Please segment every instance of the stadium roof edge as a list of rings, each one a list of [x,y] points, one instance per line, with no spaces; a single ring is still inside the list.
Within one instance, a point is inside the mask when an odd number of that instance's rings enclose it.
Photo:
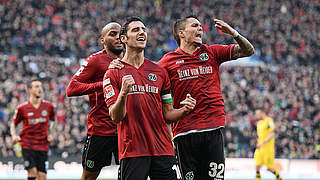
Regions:
[[[260,67],[265,68],[266,66],[266,64],[261,60],[255,57],[245,57],[243,58],[239,58],[239,59],[226,62],[222,63],[221,67],[222,66],[234,66],[251,67]]]

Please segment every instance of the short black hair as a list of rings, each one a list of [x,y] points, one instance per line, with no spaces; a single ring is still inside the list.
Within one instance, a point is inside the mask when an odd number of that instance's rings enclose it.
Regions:
[[[28,89],[32,88],[32,82],[38,81],[41,82],[41,79],[37,78],[33,78],[26,83],[28,84],[26,84]]]
[[[128,27],[130,23],[135,21],[139,21],[143,23],[142,19],[140,17],[134,16],[130,16],[132,17],[127,18],[126,22],[122,25],[120,30],[119,37],[122,35],[127,35]]]
[[[265,108],[261,107],[263,106],[257,106],[259,107],[255,107],[254,110],[254,111],[258,111],[265,112]]]
[[[179,19],[174,23],[174,25],[173,32],[175,40],[177,43],[179,47],[181,42],[179,35],[178,34],[179,29],[180,30],[184,30],[185,28],[187,19],[191,18],[195,18],[195,19],[199,20],[196,15],[191,15],[187,16],[185,18]]]

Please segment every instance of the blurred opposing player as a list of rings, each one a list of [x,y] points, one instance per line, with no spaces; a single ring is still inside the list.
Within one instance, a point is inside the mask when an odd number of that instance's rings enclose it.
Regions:
[[[201,24],[195,16],[190,16],[176,21],[174,25],[174,36],[179,48],[176,50],[167,54],[160,60],[158,64],[166,69],[169,75],[174,102],[174,108],[182,107],[179,103],[188,93],[197,100],[198,104],[192,112],[178,121],[172,124],[172,128],[176,153],[178,157],[184,178],[188,180],[203,180],[212,179],[219,180],[224,179],[225,164],[224,151],[224,141],[222,131],[225,125],[225,109],[220,84],[219,66],[224,62],[242,57],[250,56],[254,53],[254,49],[251,43],[234,29],[222,20],[214,19],[215,27],[220,31],[233,36],[234,40],[239,44],[223,45],[208,45],[202,44],[202,40],[203,32]]]
[[[103,77],[108,67],[110,62],[114,59],[121,57],[123,49],[123,47],[119,39],[120,24],[113,22],[108,24],[102,29],[100,40],[104,47],[104,49],[96,53],[89,56],[78,71],[73,77],[67,88],[67,97],[75,96],[88,95],[91,108],[91,110],[88,116],[87,125],[87,136],[83,151],[82,161],[83,171],[81,179],[84,180],[91,180],[97,178],[102,168],[102,167],[111,165],[112,155],[113,152],[116,164],[119,164],[118,159],[118,152],[117,135],[116,124],[110,118],[107,106],[104,101],[103,90]]]
[[[177,166],[169,131],[166,122],[170,122],[175,121],[190,112],[194,108],[196,101],[189,95],[181,102],[182,106],[180,109],[173,109],[172,100],[170,90],[170,82],[166,71],[158,65],[149,60],[144,57],[144,50],[147,40],[146,28],[141,19],[132,16],[121,28],[120,37],[126,48],[126,53],[121,61],[125,66],[121,69],[111,69],[106,72],[103,83],[105,98],[110,110],[110,115],[113,120],[118,123],[120,170],[119,178],[122,180],[147,180],[148,175],[153,180],[175,180],[182,177]]]
[[[254,155],[254,157],[256,165],[256,179],[254,180],[260,180],[260,169],[262,165],[265,165],[269,171],[273,173],[276,176],[277,180],[281,180],[279,173],[275,170],[274,165],[275,147],[274,149],[275,141],[275,135],[274,130],[275,128],[273,119],[267,116],[265,112],[261,109],[257,109],[255,112],[255,117],[256,117],[258,121],[257,128],[258,141]]]
[[[28,175],[28,180],[46,180],[46,171],[48,163],[48,153],[49,143],[52,142],[54,134],[54,122],[55,118],[54,107],[51,103],[42,99],[42,93],[43,93],[41,80],[36,79],[32,79],[27,85],[27,89],[30,96],[28,101],[18,106],[17,108],[11,124],[10,130],[14,144],[20,141],[22,149],[22,153],[26,170]],[[23,126],[20,136],[16,134],[16,126],[22,122]],[[49,122],[50,120],[50,135],[48,135],[48,130]]]

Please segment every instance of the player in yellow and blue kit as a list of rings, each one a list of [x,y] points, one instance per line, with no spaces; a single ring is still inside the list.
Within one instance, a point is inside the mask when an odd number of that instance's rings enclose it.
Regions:
[[[265,112],[261,109],[257,109],[255,112],[255,117],[259,120],[257,124],[257,130],[258,140],[256,148],[254,155],[254,157],[256,165],[256,179],[254,180],[260,180],[260,169],[262,165],[265,165],[269,171],[273,173],[276,176],[277,180],[281,180],[279,173],[275,170],[274,165],[275,147],[274,149],[275,139],[275,135],[274,130],[275,128],[273,119],[267,116]]]

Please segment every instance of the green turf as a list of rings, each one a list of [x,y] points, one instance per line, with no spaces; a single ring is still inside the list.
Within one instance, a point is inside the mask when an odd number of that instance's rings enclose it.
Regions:
[[[77,180],[75,179],[47,179],[50,180]],[[234,180],[254,180],[252,179],[231,179]],[[98,178],[98,180],[117,180],[115,179],[102,179]],[[264,180],[275,180],[273,179],[261,179]],[[305,180],[315,180],[313,179],[302,179]],[[24,179],[14,179],[17,180],[26,180]],[[232,180],[230,179],[224,179],[227,180]],[[292,180],[298,180],[296,179],[291,179]],[[290,179],[286,179],[286,180],[290,180]],[[2,180],[1,177],[0,180]]]

